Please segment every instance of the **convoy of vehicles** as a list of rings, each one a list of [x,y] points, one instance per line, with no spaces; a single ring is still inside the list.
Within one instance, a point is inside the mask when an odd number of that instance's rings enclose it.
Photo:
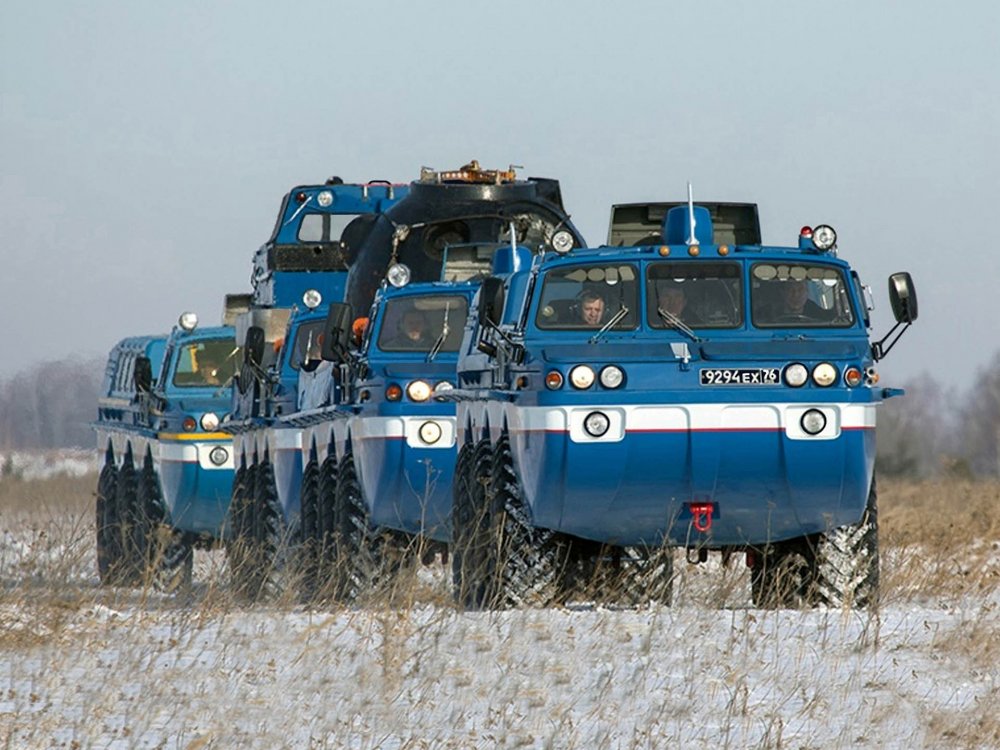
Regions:
[[[253,291],[226,337],[224,379],[197,397],[220,399],[193,415],[194,400],[177,398],[179,367],[204,374],[193,330],[123,340],[112,352],[96,430],[107,459],[98,490],[98,545],[102,582],[134,582],[150,572],[189,570],[192,544],[225,540],[234,588],[254,598],[296,582],[303,594],[357,602],[386,586],[406,561],[450,558],[456,602],[470,608],[542,605],[577,599],[633,604],[672,600],[674,549],[696,564],[713,551],[747,557],[753,602],[761,606],[872,606],[878,598],[877,498],[874,463],[876,405],[899,392],[879,386],[875,365],[917,315],[915,288],[907,273],[890,276],[890,297],[898,324],[883,341],[870,342],[866,287],[836,251],[836,234],[827,226],[803,229],[794,247],[763,246],[755,204],[646,203],[614,206],[607,245],[589,249],[564,212],[558,182],[483,169],[474,162],[452,172],[425,171],[410,186],[329,184],[296,188],[285,197],[273,237],[254,257]],[[209,479],[210,463],[229,471]]]

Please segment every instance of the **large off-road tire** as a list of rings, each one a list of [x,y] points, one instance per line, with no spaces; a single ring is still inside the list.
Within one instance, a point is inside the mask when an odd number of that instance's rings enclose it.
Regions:
[[[758,606],[794,608],[822,605],[831,607],[870,608],[877,605],[879,594],[879,563],[876,484],[873,478],[865,511],[860,521],[811,538],[777,544],[759,552],[751,571],[751,590],[753,602]]]
[[[489,505],[490,539],[488,562],[493,599],[489,604],[496,608],[531,606],[549,606],[558,596],[561,589],[561,581],[566,569],[566,545],[558,534],[551,530],[535,528],[522,497],[520,485],[516,474],[508,438],[505,433],[498,441],[492,452],[492,463],[487,493]]]
[[[256,466],[254,475],[251,552],[253,579],[249,593],[252,599],[273,598],[280,595],[285,587],[285,576],[288,572],[287,559],[288,541],[284,517],[279,502],[272,463],[266,458]]]
[[[96,498],[96,545],[99,580],[102,585],[115,585],[117,581],[118,571],[123,553],[121,521],[118,511],[117,500],[117,470],[110,455],[101,470],[98,482]]]
[[[491,445],[487,438],[476,443],[464,445],[459,452],[453,483],[452,528],[452,562],[453,596],[460,607],[476,610],[488,606],[494,597],[495,588],[491,579],[490,550],[490,516],[486,496],[486,484],[491,480],[492,458]]]
[[[878,605],[880,567],[878,537],[878,518],[876,481],[873,475],[864,515],[858,523],[838,528],[821,536],[816,544],[815,557],[815,598],[817,603],[832,607],[873,608]]]
[[[297,560],[300,599],[304,602],[311,602],[316,596],[318,587],[320,540],[321,534],[319,522],[319,469],[315,457],[311,457],[304,469],[300,494],[300,518],[301,540]]]
[[[250,556],[253,528],[252,505],[252,496],[254,484],[254,474],[252,466],[242,466],[235,472],[231,495],[228,524],[229,528],[225,541],[225,549],[231,587],[236,595],[242,597],[247,596],[252,585],[252,577],[250,571]]]
[[[149,584],[162,591],[172,592],[191,586],[193,569],[193,548],[184,534],[173,529],[168,523],[168,514],[162,495],[160,483],[153,466],[151,457],[147,455],[138,478],[135,511],[133,515],[131,534],[132,540],[142,562],[142,577],[144,584]]]
[[[340,584],[337,593],[339,599],[346,602],[355,602],[371,597],[375,590],[387,583],[386,572],[383,568],[384,538],[372,529],[368,509],[361,492],[352,454],[347,452],[339,464],[336,494],[336,540],[338,579]]]
[[[120,521],[120,547],[122,551],[116,577],[118,585],[134,586],[143,583],[143,573],[145,569],[144,548],[137,543],[137,539],[143,534],[142,530],[135,527],[140,523],[138,508],[138,473],[135,468],[132,454],[128,452],[118,473],[116,489],[116,502],[118,517]]]
[[[339,467],[335,452],[331,447],[326,458],[318,467],[316,503],[316,529],[315,564],[316,575],[315,596],[324,599],[331,599],[336,596],[341,584],[341,571],[337,564],[338,551],[336,547],[337,535],[336,512],[338,471]]]

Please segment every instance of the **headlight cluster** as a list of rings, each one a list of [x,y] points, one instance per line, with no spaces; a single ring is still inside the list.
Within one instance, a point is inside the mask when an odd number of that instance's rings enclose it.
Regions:
[[[603,387],[609,389],[618,389],[625,381],[625,373],[621,368],[615,365],[604,366],[597,375],[592,367],[580,364],[571,368],[569,372],[569,382],[575,389],[584,390],[590,388],[596,380]],[[564,381],[561,373],[556,370],[550,370],[545,376],[545,384],[551,390],[556,390],[562,387]]]
[[[405,393],[410,400],[418,403],[427,401],[433,393],[439,393],[454,389],[454,386],[451,382],[445,381],[441,381],[432,386],[426,380],[415,380],[406,385]],[[389,401],[399,401],[404,393],[403,389],[397,384],[390,384],[386,389],[386,399]]]
[[[810,372],[807,366],[801,363],[793,363],[786,366],[783,372],[783,379],[786,385],[795,388],[804,386],[811,377],[814,384],[820,387],[829,387],[837,382],[839,373],[835,365],[824,361],[814,366]],[[843,374],[843,382],[850,387],[855,387],[861,384],[864,379],[862,371],[857,367],[852,365],[845,368]]]

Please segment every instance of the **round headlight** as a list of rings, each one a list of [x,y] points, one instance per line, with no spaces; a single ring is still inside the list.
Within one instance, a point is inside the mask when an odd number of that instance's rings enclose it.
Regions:
[[[322,295],[318,290],[310,289],[303,294],[302,300],[304,304],[308,309],[312,310],[318,307],[322,302]]]
[[[819,225],[813,229],[812,241],[816,248],[822,251],[827,251],[833,248],[836,244],[837,236],[835,230],[828,225]]]
[[[446,381],[441,381],[434,385],[434,392],[438,393],[454,389],[454,385],[450,382]]]
[[[217,466],[221,466],[227,462],[229,454],[227,450],[220,446],[216,446],[209,452],[209,458],[212,463]]]
[[[421,440],[428,445],[436,443],[442,437],[442,428],[437,422],[429,421],[423,423],[419,428],[418,433]]]
[[[819,363],[813,370],[812,376],[815,383],[822,387],[827,387],[831,385],[836,381],[837,375],[837,370],[832,364],[826,363]]]
[[[808,369],[802,364],[798,363],[794,363],[787,366],[784,371],[784,379],[787,385],[794,387],[800,387],[805,384],[808,378]]]
[[[583,425],[586,432],[593,437],[598,438],[604,435],[608,430],[610,425],[610,421],[607,415],[601,412],[596,411],[587,415],[584,420]]]
[[[429,398],[432,391],[431,387],[426,381],[420,380],[415,380],[408,384],[406,391],[408,396],[412,401],[419,402],[425,401]]]
[[[214,412],[206,412],[201,418],[200,423],[203,430],[210,432],[216,430],[220,423],[219,417]]]
[[[178,324],[184,331],[193,331],[198,325],[198,318],[195,312],[184,312],[179,316]]]
[[[331,191],[321,191],[317,196],[317,202],[319,206],[324,208],[328,207],[333,204],[334,197]]]
[[[551,239],[551,244],[554,251],[560,254],[566,254],[573,248],[574,242],[573,234],[566,230],[561,230],[554,233]]]
[[[599,380],[602,386],[606,388],[612,389],[620,387],[624,380],[624,373],[622,369],[614,365],[610,365],[605,367],[600,371]]]
[[[808,409],[802,416],[800,420],[800,424],[803,430],[810,435],[816,435],[823,431],[827,422],[826,417],[823,412],[817,409]]]
[[[410,269],[404,264],[400,263],[396,263],[389,268],[386,274],[386,278],[391,285],[397,288],[405,286],[410,282],[411,276]]]
[[[592,368],[586,365],[579,365],[572,368],[569,374],[569,379],[572,386],[578,389],[585,389],[590,387],[595,381],[595,374]]]

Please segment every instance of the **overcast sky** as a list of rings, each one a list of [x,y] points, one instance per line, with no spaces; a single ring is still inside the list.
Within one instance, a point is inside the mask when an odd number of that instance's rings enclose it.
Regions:
[[[792,245],[802,224],[830,223],[838,230],[841,250],[876,292],[875,335],[891,326],[885,279],[892,271],[911,270],[919,289],[920,319],[882,364],[883,382],[894,385],[926,369],[949,385],[966,386],[1000,347],[994,321],[1000,270],[995,235],[1000,197],[1000,4],[993,2],[655,2],[476,2],[278,3],[5,2],[0,5],[0,299],[6,336],[0,376],[71,353],[104,354],[122,336],[168,330],[182,310],[196,310],[205,322],[218,322],[225,292],[249,291],[250,256],[270,233],[280,199],[291,186],[327,178],[413,180],[423,164],[443,169],[477,158],[486,168],[525,165],[522,173],[560,178],[567,207],[591,244],[603,242],[612,202],[683,199],[690,180],[697,198],[758,202],[766,243]]]

